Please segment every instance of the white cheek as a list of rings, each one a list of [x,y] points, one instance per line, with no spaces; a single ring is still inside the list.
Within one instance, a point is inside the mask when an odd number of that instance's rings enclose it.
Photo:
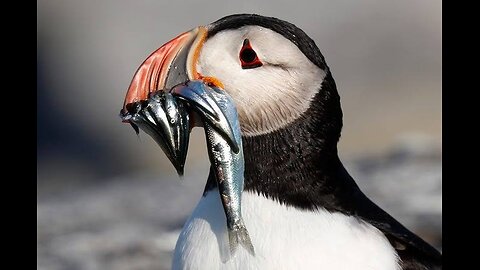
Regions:
[[[283,127],[292,122],[307,110],[313,97],[320,90],[321,84],[326,74],[323,70],[314,65],[294,44],[279,34],[268,29],[256,26],[247,26],[239,29],[220,32],[205,42],[198,61],[198,70],[204,76],[210,76],[218,78],[225,85],[225,90],[231,95],[236,104],[239,115],[243,135],[250,136],[268,133]],[[250,69],[242,69],[240,64],[239,53],[244,38],[248,38],[264,65],[258,68]],[[270,65],[269,63],[284,65],[284,68]]]

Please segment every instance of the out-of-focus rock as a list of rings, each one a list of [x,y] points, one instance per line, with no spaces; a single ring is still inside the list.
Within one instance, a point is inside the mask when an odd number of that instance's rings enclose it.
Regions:
[[[430,243],[440,249],[442,245],[442,165],[441,152],[431,138],[413,134],[400,138],[392,148],[390,152],[383,156],[357,158],[345,164],[351,174],[365,194],[409,229],[420,235]]]

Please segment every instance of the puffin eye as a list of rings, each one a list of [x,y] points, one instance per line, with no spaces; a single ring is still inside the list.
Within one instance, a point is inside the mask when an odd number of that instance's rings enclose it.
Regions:
[[[249,40],[245,39],[243,43],[243,45],[240,51],[239,56],[241,63],[242,68],[245,69],[257,68],[263,65],[262,63],[259,59],[256,53],[251,46]]]

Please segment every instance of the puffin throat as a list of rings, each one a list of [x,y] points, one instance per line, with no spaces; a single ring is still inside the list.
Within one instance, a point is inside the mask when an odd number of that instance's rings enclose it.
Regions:
[[[340,101],[333,78],[329,71],[318,92],[313,99],[308,110],[297,119],[285,127],[270,133],[254,136],[242,137],[245,162],[245,191],[252,191],[283,203],[304,209],[313,209],[323,204],[321,200],[326,199],[333,193],[332,181],[336,181],[338,174],[342,172],[343,166],[338,158],[337,145],[340,136],[342,125],[342,113]],[[205,192],[215,187],[215,182],[210,173]],[[327,196],[318,196],[323,194]]]
[[[311,198],[315,190],[329,186],[329,179],[334,177],[337,173],[338,168],[341,164],[338,158],[337,149],[337,144],[340,137],[342,125],[342,113],[339,96],[337,92],[335,83],[330,73],[325,78],[321,88],[312,101],[308,110],[299,118],[287,126],[271,133],[263,135],[243,138],[245,162],[245,190],[254,191],[278,200],[283,203],[293,203],[300,208],[311,208],[313,202],[318,198]],[[319,197],[317,193],[314,197]]]

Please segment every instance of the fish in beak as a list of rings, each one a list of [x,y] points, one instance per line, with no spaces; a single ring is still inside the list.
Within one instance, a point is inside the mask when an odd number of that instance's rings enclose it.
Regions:
[[[151,136],[162,149],[176,169],[179,175],[183,175],[188,147],[190,130],[194,127],[202,125],[203,121],[208,121],[215,130],[224,136],[226,140],[235,152],[239,152],[239,147],[234,137],[233,132],[228,120],[220,109],[218,104],[211,94],[198,84],[189,84],[190,81],[200,81],[211,86],[222,87],[220,82],[212,78],[203,78],[196,70],[196,62],[202,45],[207,35],[207,29],[201,26],[180,35],[162,46],[150,55],[141,65],[136,72],[129,86],[120,115],[123,122],[130,123],[137,133],[141,129]],[[203,120],[198,119],[198,114],[202,115]]]
[[[183,175],[186,157],[188,150],[189,134],[195,119],[190,117],[190,113],[183,102],[179,102],[167,91],[174,86],[181,84],[198,77],[194,63],[198,54],[198,50],[206,35],[206,28],[198,27],[178,36],[165,44],[155,51],[140,65],[133,78],[128,89],[120,115],[123,122],[130,123],[137,133],[141,129],[151,136],[162,149],[176,169],[179,175]]]
[[[189,120],[189,115],[183,103],[176,100],[170,93],[163,91],[159,91],[151,93],[148,99],[144,101],[136,102],[129,106],[127,111],[122,110],[121,115],[122,120],[131,124],[138,135],[140,128],[152,137],[165,153],[176,169],[179,175],[183,175],[184,171],[184,166],[188,149],[190,127]]]
[[[237,251],[237,246],[241,245],[254,257],[255,251],[241,214],[241,196],[244,186],[244,160],[241,133],[238,115],[235,104],[229,95],[222,88],[222,84],[214,78],[203,78],[196,71],[195,63],[202,43],[206,36],[206,28],[200,27],[188,32],[184,33],[161,47],[148,57],[137,71],[129,87],[120,115],[123,121],[131,124],[137,133],[141,129],[151,136],[163,150],[176,169],[179,175],[183,175],[188,146],[190,131],[196,124],[204,127],[207,143],[207,150],[211,164],[217,183],[226,217],[228,231],[229,253],[233,255]]]

